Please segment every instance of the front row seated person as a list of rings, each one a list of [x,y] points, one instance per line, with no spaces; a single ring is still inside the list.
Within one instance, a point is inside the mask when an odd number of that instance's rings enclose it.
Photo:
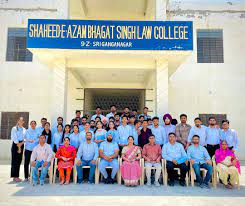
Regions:
[[[180,170],[180,177],[179,184],[182,186],[186,186],[185,180],[186,174],[188,171],[188,160],[187,155],[182,144],[176,142],[176,137],[175,133],[171,133],[173,132],[169,133],[169,142],[164,145],[162,151],[162,157],[167,161],[166,166],[167,171],[169,179],[169,186],[174,186],[174,182],[175,176],[174,168],[179,168]]]
[[[151,171],[152,167],[155,167],[156,169],[155,176],[155,180],[154,182],[155,186],[160,186],[159,181],[158,182],[161,172],[161,167],[162,169],[161,162],[161,146],[157,144],[155,144],[155,137],[152,133],[149,137],[149,143],[145,145],[144,144],[142,155],[145,161],[146,172],[147,182],[147,186],[151,186]]]
[[[77,159],[78,161],[76,165],[77,170],[78,182],[80,184],[82,183],[83,179],[83,166],[90,166],[88,182],[89,184],[93,184],[94,182],[94,176],[96,168],[96,161],[98,157],[98,144],[90,140],[92,140],[92,132],[86,132],[86,141],[81,143],[78,150],[77,155]]]
[[[100,164],[99,165],[99,169],[105,179],[105,184],[112,184],[114,183],[114,179],[117,173],[119,168],[118,159],[119,149],[118,144],[112,141],[113,139],[113,137],[111,133],[109,133],[108,132],[106,141],[102,142],[99,149],[99,155],[101,158]],[[107,166],[112,167],[112,169],[111,176],[109,177],[107,172],[106,169]]]
[[[198,135],[194,135],[192,138],[192,145],[188,147],[187,153],[189,161],[190,161],[194,170],[196,176],[196,180],[201,188],[209,188],[209,182],[212,176],[212,169],[213,171],[211,159],[206,148],[200,145],[200,138]],[[200,172],[200,168],[203,168],[207,170],[205,178],[203,179]]]
[[[76,157],[76,149],[75,147],[70,145],[70,139],[69,137],[65,137],[64,140],[64,145],[60,146],[55,156],[58,160],[58,167],[60,178],[60,185],[63,185],[65,182],[65,185],[69,184],[71,172],[74,164],[74,161]],[[65,177],[64,170],[66,170],[66,179]]]
[[[44,135],[40,135],[39,138],[39,144],[36,146],[35,146],[31,155],[31,164],[32,170],[33,186],[36,186],[38,182],[38,169],[41,168],[40,183],[40,185],[44,185],[44,183],[48,170],[48,169],[50,166],[50,162],[51,162],[53,157],[53,153],[52,149],[50,145],[46,143],[46,136]]]

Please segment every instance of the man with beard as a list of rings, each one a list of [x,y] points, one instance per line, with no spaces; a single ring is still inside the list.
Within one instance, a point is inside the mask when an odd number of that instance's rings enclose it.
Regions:
[[[83,116],[81,122],[82,124],[79,125],[79,132],[83,131],[86,123],[87,123],[88,118],[85,116]]]
[[[201,138],[197,135],[194,135],[192,138],[192,145],[188,148],[187,153],[188,158],[189,160],[192,164],[192,166],[196,175],[196,179],[199,184],[200,187],[203,188],[209,188],[209,182],[212,176],[212,163],[210,159],[210,157],[205,147],[204,147],[199,144],[199,139]],[[205,178],[203,179],[200,173],[200,168],[203,168],[207,170]]]
[[[96,143],[91,141],[92,137],[92,133],[91,132],[87,132],[86,135],[86,140],[85,142],[80,144],[77,154],[77,157],[78,161],[76,167],[77,168],[78,182],[79,184],[82,183],[83,179],[83,166],[90,166],[89,177],[88,183],[93,184],[94,182],[94,177],[96,166],[96,161],[98,157],[98,147]]]
[[[107,140],[101,143],[99,150],[99,155],[101,158],[100,164],[99,165],[99,169],[105,179],[105,184],[112,184],[114,183],[114,179],[116,175],[119,168],[118,161],[119,148],[117,143],[113,142],[112,141],[113,137],[111,133],[108,133],[107,136]],[[111,177],[109,177],[107,172],[105,168],[109,166],[112,167]]]
[[[208,126],[206,130],[207,136],[206,142],[207,144],[207,149],[210,156],[212,158],[215,153],[216,150],[219,149],[220,145],[221,138],[220,133],[220,128],[217,128],[216,121],[217,120],[213,117],[210,117],[209,120],[209,128]]]

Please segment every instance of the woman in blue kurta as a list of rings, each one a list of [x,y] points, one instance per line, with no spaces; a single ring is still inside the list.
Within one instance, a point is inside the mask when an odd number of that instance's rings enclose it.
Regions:
[[[23,117],[20,117],[17,122],[16,126],[13,127],[11,131],[11,138],[13,142],[12,144],[11,153],[12,154],[11,161],[11,178],[13,178],[13,181],[18,182],[22,181],[19,177],[19,173],[20,167],[22,160],[23,153],[24,147],[24,135],[25,137],[26,130],[23,125],[24,125],[24,121]]]
[[[73,128],[73,132],[74,133],[70,134],[70,145],[76,148],[77,150],[80,145],[79,132],[79,127],[76,125],[75,124]]]
[[[95,141],[98,145],[98,147],[100,146],[101,142],[105,141],[106,137],[106,133],[107,133],[105,129],[103,129],[103,125],[102,122],[97,122],[95,133],[95,138],[94,143]]]
[[[39,140],[39,133],[37,129],[36,128],[36,120],[35,122],[34,120],[30,122],[30,128],[28,129],[27,130],[25,134],[25,144],[24,161],[24,169],[25,181],[28,181],[29,173],[29,168],[31,155],[34,147],[38,144]]]
[[[62,124],[58,124],[60,125],[57,125],[57,131],[54,133],[53,138],[53,151],[56,153],[60,146],[61,146],[62,142],[63,129],[63,125]]]

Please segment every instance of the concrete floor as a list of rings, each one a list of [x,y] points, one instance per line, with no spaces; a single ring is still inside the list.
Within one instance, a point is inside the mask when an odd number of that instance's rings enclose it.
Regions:
[[[39,205],[46,206],[53,205],[51,206],[62,205],[80,205],[84,206],[89,205],[108,205],[106,206],[114,205],[119,206],[138,205],[142,206],[147,205],[147,206],[152,205],[156,206],[169,205],[202,206],[215,205],[231,205],[236,206],[245,205],[245,166],[242,166],[242,174],[240,178],[241,184],[241,189],[228,190],[224,189],[222,185],[218,185],[217,189],[212,188],[209,190],[196,187],[188,187],[184,188],[177,185],[173,187],[166,187],[162,186],[157,188],[153,186],[152,187],[142,186],[134,188],[127,188],[122,185],[106,185],[102,184],[96,185],[90,185],[86,184],[78,185],[71,184],[67,186],[57,184],[51,185],[47,184],[43,186],[38,185],[35,188],[28,183],[21,183],[17,184],[13,183],[9,177],[10,169],[10,165],[8,164],[0,163],[0,206],[21,205]],[[21,177],[23,177],[23,165],[21,171]]]

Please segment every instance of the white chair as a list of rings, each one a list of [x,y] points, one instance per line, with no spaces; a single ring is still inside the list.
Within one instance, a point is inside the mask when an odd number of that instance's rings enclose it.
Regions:
[[[142,158],[141,161],[142,174],[141,177],[140,185],[144,185],[145,175],[145,170],[146,170],[144,158]],[[165,172],[164,168],[164,164],[163,160],[161,160],[161,164],[162,168],[161,168],[163,180],[163,184],[165,185],[164,178]],[[156,168],[154,167],[152,167],[151,170],[156,170]]]
[[[118,162],[119,168],[117,174],[117,182],[120,186],[121,184],[121,179],[120,164],[120,159],[118,156]],[[94,180],[98,183],[99,183],[100,173],[99,167],[100,163],[100,157],[98,160],[98,168],[97,166],[98,170],[97,168],[96,180]],[[107,169],[111,169],[113,168],[109,166],[107,167],[105,168]],[[101,181],[103,179],[103,175],[101,175]]]
[[[53,166],[54,158],[52,158],[50,164],[50,166],[48,170],[49,182],[49,184],[52,184],[53,182]],[[30,175],[30,184],[34,183],[33,182],[32,172],[32,168],[31,166]],[[38,176],[40,173],[42,168],[40,168],[42,167],[38,168]]]
[[[167,187],[168,180],[168,176],[167,169],[166,167],[167,163],[166,159],[162,160],[164,161],[164,166],[165,174],[164,179],[164,183]],[[185,180],[186,182],[186,186],[189,186],[189,178],[188,173],[187,171]],[[180,168],[174,168],[174,170],[178,170],[177,171],[180,176]]]
[[[77,181],[77,172],[76,165],[78,161],[79,160],[75,159],[75,165],[74,163],[73,174],[74,182],[76,185]],[[95,178],[95,184],[98,184],[99,183],[98,180],[97,176],[98,172],[97,173],[98,167],[98,160],[97,158],[96,163]],[[90,168],[90,166],[84,166],[81,168]]]

